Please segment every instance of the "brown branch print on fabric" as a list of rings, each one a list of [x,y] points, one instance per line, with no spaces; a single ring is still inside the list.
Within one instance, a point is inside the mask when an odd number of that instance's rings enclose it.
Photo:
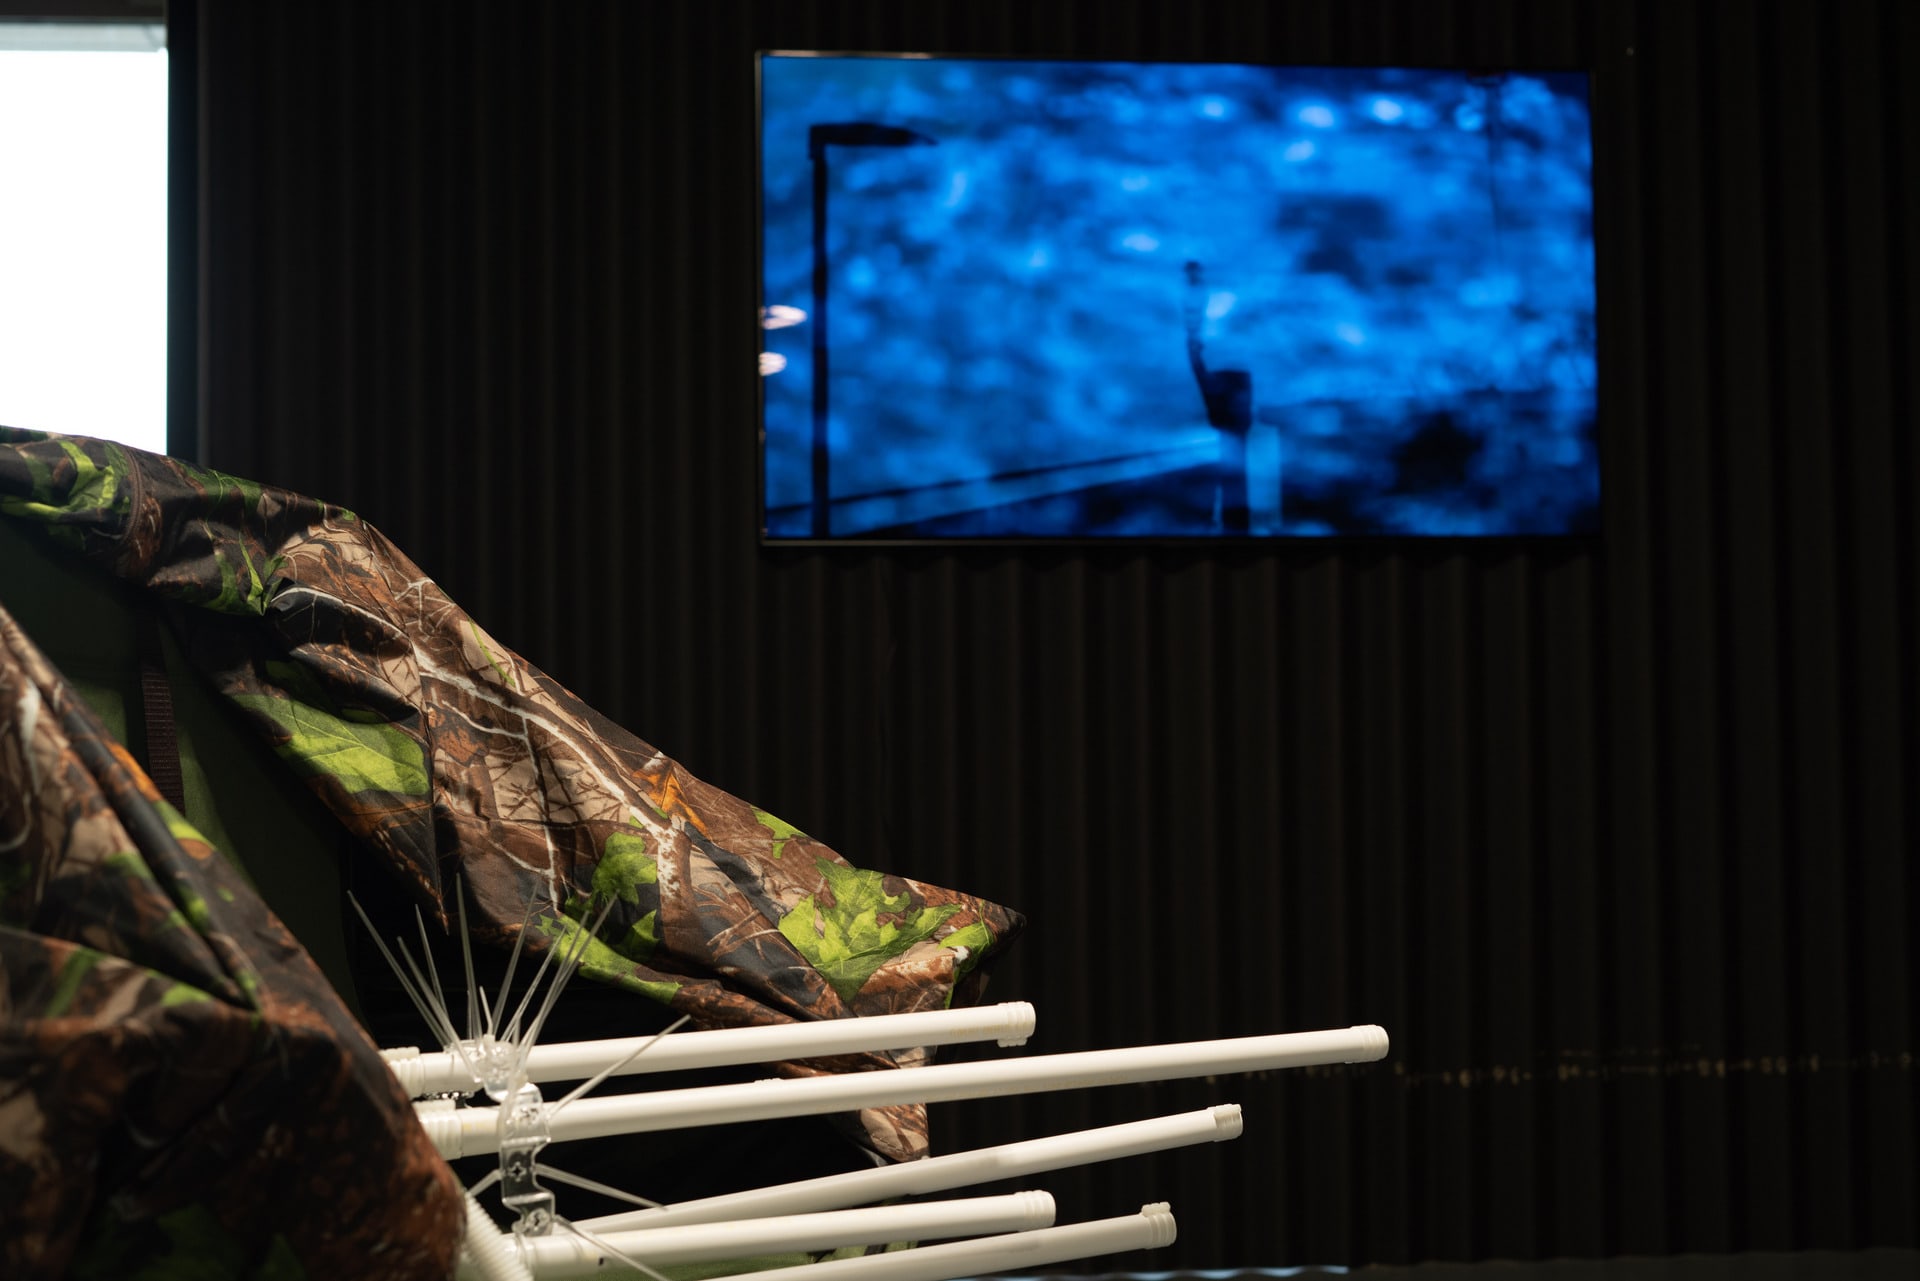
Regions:
[[[530,900],[563,905],[586,899],[607,863],[642,841],[654,876],[622,883],[630,890],[582,965],[586,976],[662,1000],[706,1028],[936,1008],[977,999],[988,962],[1023,926],[1018,913],[962,892],[850,867],[832,848],[688,773],[670,757],[605,718],[489,635],[379,532],[338,506],[103,442],[0,429],[0,514],[43,531],[101,569],[162,600],[192,662],[329,808],[444,924],[452,872],[469,885],[475,940],[510,947]],[[894,1160],[926,1152],[923,1108],[873,1113],[858,1126],[864,1141]],[[565,922],[548,915],[527,943],[538,948],[577,926],[577,909]],[[857,1056],[870,1069],[915,1060],[912,1052]]]

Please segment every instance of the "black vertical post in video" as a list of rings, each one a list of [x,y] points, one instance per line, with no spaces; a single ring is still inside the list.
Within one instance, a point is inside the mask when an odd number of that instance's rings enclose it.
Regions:
[[[1243,369],[1209,369],[1206,363],[1200,323],[1203,276],[1201,264],[1192,260],[1185,264],[1189,299],[1186,315],[1188,357],[1200,389],[1209,425],[1221,433],[1217,469],[1222,527],[1225,532],[1246,534],[1251,528],[1247,441],[1253,420],[1251,372]]]
[[[892,147],[935,145],[937,140],[907,129],[865,122],[810,125],[808,132],[808,150],[813,175],[812,362],[811,533],[817,540],[831,537],[830,517],[828,283],[829,270],[827,248],[828,179],[827,146],[832,145]]]

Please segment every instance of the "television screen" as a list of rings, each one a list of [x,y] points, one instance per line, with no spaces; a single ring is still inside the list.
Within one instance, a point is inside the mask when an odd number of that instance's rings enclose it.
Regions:
[[[1290,539],[1353,536],[1554,536],[1596,532],[1599,508],[1590,111],[1585,73],[789,54],[760,55],[762,534],[780,540]]]

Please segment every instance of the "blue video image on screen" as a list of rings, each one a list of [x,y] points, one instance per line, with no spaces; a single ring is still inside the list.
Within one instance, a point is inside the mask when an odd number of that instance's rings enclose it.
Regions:
[[[770,55],[761,59],[763,516],[769,539],[1041,539],[1563,535],[1595,532],[1599,518],[1590,127],[1586,76],[1575,73]]]

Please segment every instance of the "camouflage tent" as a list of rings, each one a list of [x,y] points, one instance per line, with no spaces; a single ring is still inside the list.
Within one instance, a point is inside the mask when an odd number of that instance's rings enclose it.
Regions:
[[[412,899],[446,924],[456,872],[467,886],[473,938],[503,948],[520,932],[532,901],[531,948],[570,938],[585,945],[583,974],[717,1027],[926,1009],[975,998],[985,962],[1020,930],[1018,915],[975,897],[860,868],[776,818],[695,778],[494,641],[379,533],[342,508],[100,441],[0,429],[0,517],[83,574],[106,575],[165,616],[170,644]],[[19,627],[0,617],[0,1219],[0,1273],[132,1275],[126,1254],[161,1241],[227,1260],[225,1275],[447,1276],[458,1241],[458,1192],[346,1005],[243,875],[158,794],[108,730]],[[894,1107],[861,1114],[857,1129],[866,1146],[894,1160],[926,1151],[924,1110]],[[908,1051],[833,1063],[834,1070],[897,1066],[924,1056]],[[612,911],[593,939],[580,937],[589,902]],[[0,608],[11,585],[0,564]]]

